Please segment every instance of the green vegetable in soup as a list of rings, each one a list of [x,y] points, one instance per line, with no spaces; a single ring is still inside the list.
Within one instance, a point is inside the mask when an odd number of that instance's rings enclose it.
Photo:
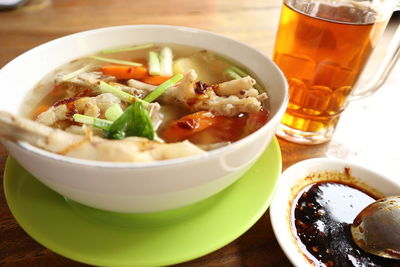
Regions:
[[[231,71],[235,73],[241,77],[245,77],[249,76],[251,77],[250,75],[238,67],[237,66],[233,66],[229,68],[229,71]],[[262,88],[258,84],[257,82],[254,86],[254,88],[256,88],[259,92],[263,92]]]
[[[100,52],[103,54],[116,53],[121,52],[132,51],[144,49],[149,48],[154,46],[154,44],[153,43],[150,43],[146,44],[138,45],[130,47],[125,47],[110,49],[105,49]]]
[[[241,76],[239,77],[243,77],[250,76],[250,75],[240,68],[236,66],[232,66],[231,69],[239,75]]]
[[[101,119],[80,114],[74,114],[73,117],[74,121],[77,122],[82,123],[87,125],[91,125],[97,128],[99,128],[107,131],[112,124],[114,122],[107,120]]]
[[[231,68],[227,68],[228,69],[224,70],[224,75],[229,79],[234,79],[232,80],[239,79],[242,77],[232,69],[232,67],[229,67]]]
[[[155,136],[154,128],[150,117],[147,110],[146,110],[141,102],[135,102],[129,106],[118,119],[114,121],[107,131],[105,131],[107,137],[111,139],[122,139],[129,136],[134,136],[145,137],[151,140],[153,140]]]
[[[105,114],[104,114],[107,119],[111,121],[115,121],[117,119],[123,114],[123,110],[121,108],[119,104],[112,104],[105,112]]]
[[[143,64],[135,62],[122,60],[108,58],[96,56],[89,56],[89,58],[105,62],[118,64],[123,65],[134,66],[134,67],[138,66],[142,66]]]
[[[155,75],[159,76],[161,70],[159,57],[158,53],[154,51],[150,51],[148,57],[149,71],[150,75]]]
[[[226,63],[231,65],[232,66],[224,70],[224,74],[233,79],[238,79],[237,76],[238,75],[241,77],[245,77],[249,76],[252,77],[247,72],[237,66],[230,60],[220,55],[216,55],[215,57],[219,60],[223,61]],[[264,92],[264,91],[260,85],[259,85],[256,80],[256,84],[253,86],[260,92]],[[227,72],[228,70],[228,74]]]
[[[169,47],[163,47],[160,52],[160,75],[166,77],[172,76],[173,74],[173,53],[171,48]]]
[[[146,105],[149,104],[143,100],[132,95],[123,91],[118,88],[111,85],[105,82],[101,81],[100,82],[99,88],[101,92],[106,93],[111,93],[123,101],[130,103],[137,101],[137,102],[141,102]]]
[[[181,73],[174,75],[172,78],[166,81],[157,87],[149,94],[144,98],[144,101],[149,102],[151,102],[158,98],[161,95],[169,88],[178,82],[183,79],[183,74],[179,74]]]
[[[89,70],[89,69],[93,67],[94,64],[89,64],[77,70],[67,74],[62,77],[63,80],[69,80],[74,78],[80,74],[85,72]]]

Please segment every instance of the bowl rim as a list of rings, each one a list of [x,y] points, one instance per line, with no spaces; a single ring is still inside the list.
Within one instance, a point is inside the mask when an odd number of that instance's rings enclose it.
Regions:
[[[314,266],[301,251],[291,230],[289,219],[286,215],[292,200],[290,192],[298,180],[305,177],[303,172],[297,170],[304,170],[310,167],[305,173],[311,173],[317,171],[328,171],[336,166],[346,167],[350,167],[350,169],[356,169],[362,172],[368,173],[368,177],[373,177],[380,180],[385,181],[386,184],[391,184],[400,189],[400,182],[393,178],[384,174],[380,173],[373,169],[365,165],[348,160],[324,157],[319,158],[312,158],[297,162],[286,169],[281,175],[279,179],[279,183],[273,199],[271,203],[269,211],[273,232],[281,248],[286,256],[294,266]],[[296,170],[299,174],[293,175]],[[315,167],[318,163],[322,166]],[[368,182],[362,181],[365,182],[368,186]]]
[[[104,27],[87,30],[74,33],[54,39],[39,45],[23,53],[10,61],[0,69],[0,73],[5,69],[12,65],[17,63],[20,59],[37,51],[64,41],[89,34],[93,34],[97,32],[102,32],[106,35],[108,31],[112,31],[117,29],[121,30],[150,29],[165,29],[175,31],[187,31],[195,33],[201,33],[224,39],[238,44],[259,54],[261,58],[270,62],[283,79],[284,89],[282,103],[274,115],[270,117],[266,124],[255,132],[227,146],[213,150],[201,155],[197,155],[174,159],[170,159],[158,161],[141,163],[136,162],[113,162],[89,160],[70,157],[53,153],[21,141],[13,142],[0,137],[4,143],[14,143],[24,150],[52,160],[59,161],[69,164],[78,164],[91,167],[136,168],[151,168],[165,166],[170,166],[186,164],[205,159],[216,157],[220,154],[248,144],[264,131],[270,125],[271,121],[276,120],[282,116],[286,109],[289,99],[288,84],[283,73],[278,66],[258,49],[251,46],[243,42],[221,34],[205,30],[183,26],[175,25],[143,24],[137,24],[133,25],[123,25]]]

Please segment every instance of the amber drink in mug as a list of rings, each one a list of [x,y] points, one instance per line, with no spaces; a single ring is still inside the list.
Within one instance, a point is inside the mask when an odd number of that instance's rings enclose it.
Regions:
[[[274,60],[284,73],[289,83],[290,98],[288,107],[278,130],[278,135],[290,141],[306,144],[314,144],[326,142],[331,139],[340,115],[350,100],[366,96],[377,90],[384,81],[399,57],[400,29],[399,27],[391,42],[389,51],[374,77],[366,84],[357,84],[357,88],[361,87],[361,90],[353,90],[367,61],[383,32],[393,12],[398,6],[398,0],[347,1],[343,0],[284,0],[273,56]]]

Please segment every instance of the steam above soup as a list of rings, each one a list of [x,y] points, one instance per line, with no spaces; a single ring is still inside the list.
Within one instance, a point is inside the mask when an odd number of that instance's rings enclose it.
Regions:
[[[36,122],[28,122],[21,118],[16,118],[22,124],[40,124],[48,130],[47,140],[54,135],[45,145],[35,144],[53,152],[86,159],[140,162],[167,159],[194,155],[229,144],[247,136],[264,125],[268,119],[268,97],[261,85],[244,70],[228,60],[211,52],[181,45],[166,45],[144,44],[136,46],[105,50],[96,55],[78,59],[63,66],[43,79],[34,90],[36,98],[29,101],[35,103],[34,108],[26,115]]]

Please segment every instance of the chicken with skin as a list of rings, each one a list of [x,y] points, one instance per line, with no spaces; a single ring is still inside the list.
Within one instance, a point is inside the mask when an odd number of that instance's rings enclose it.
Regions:
[[[235,116],[241,113],[253,113],[261,110],[262,106],[262,101],[267,98],[266,93],[260,93],[252,86],[256,83],[250,76],[213,85],[207,85],[197,80],[197,73],[193,70],[189,70],[184,77],[178,86],[174,86],[168,89],[160,98],[160,102],[171,104],[176,104],[184,107],[192,111],[197,111],[206,110],[222,116]],[[151,92],[156,87],[132,79],[128,81],[128,85],[137,89]]]
[[[188,141],[166,144],[140,137],[128,137],[122,140],[111,140],[91,135],[90,128],[87,128],[86,135],[78,135],[66,132],[62,130],[52,128],[34,121],[13,115],[7,112],[0,111],[0,136],[16,141],[24,141],[54,153],[71,157],[90,160],[120,162],[148,162],[185,157],[190,156],[204,154],[205,152]]]

